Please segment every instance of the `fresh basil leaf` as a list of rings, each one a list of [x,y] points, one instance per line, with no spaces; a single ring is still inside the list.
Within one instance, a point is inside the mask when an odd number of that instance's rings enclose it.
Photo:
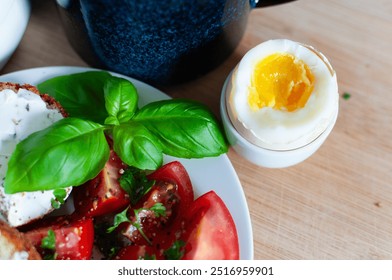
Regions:
[[[228,148],[226,141],[219,124],[207,107],[199,103],[190,100],[178,99],[164,100],[150,103],[139,110],[132,119],[133,122],[138,122],[142,124],[153,134],[159,139],[164,153],[173,156],[184,158],[199,158],[219,155],[227,152]]]
[[[70,186],[77,186],[96,176],[104,166],[109,157],[109,147],[104,132],[104,126],[93,122],[74,118],[65,118],[55,123],[51,126],[45,129],[32,134],[17,145],[15,150],[10,159],[5,181],[5,189],[6,193],[13,193],[27,191],[45,190],[63,188]]]
[[[104,89],[105,106],[109,116],[105,119],[105,124],[117,125],[129,121],[132,117],[136,111],[138,106],[138,96],[137,91],[133,84],[129,81],[125,79],[113,76],[105,80]]]
[[[108,115],[105,108],[104,89],[104,85],[106,80],[112,77],[109,72],[101,71],[89,71],[85,72],[60,76],[50,79],[41,83],[37,86],[40,92],[48,94],[56,99],[71,117],[81,118],[103,124]]]
[[[118,125],[113,128],[113,140],[114,144],[113,146],[114,150],[122,160],[124,162],[128,165],[144,170],[154,170],[161,166],[163,162],[163,158],[162,149],[159,142],[154,135],[149,132],[143,125],[131,122],[130,123]]]

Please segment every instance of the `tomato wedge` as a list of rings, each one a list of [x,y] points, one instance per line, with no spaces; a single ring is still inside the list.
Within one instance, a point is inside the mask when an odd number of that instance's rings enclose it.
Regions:
[[[67,216],[61,216],[54,219],[55,220],[45,221],[39,226],[37,226],[33,229],[25,232],[26,237],[31,240],[32,243],[44,258],[50,254],[54,256],[55,259],[60,260],[85,260],[91,258],[94,238],[94,231],[93,220],[90,218],[75,219]],[[51,230],[54,235],[53,246],[55,246],[54,250],[43,249],[42,244],[42,240],[50,235]]]
[[[194,198],[193,189],[189,175],[182,164],[176,160],[163,166],[154,172],[148,175],[147,179],[155,181],[155,184],[147,194],[143,196],[139,202],[135,205],[131,205],[128,212],[128,216],[132,223],[126,222],[120,227],[124,236],[125,236],[131,241],[133,245],[157,245],[161,248],[167,247],[172,243],[173,239],[170,235],[171,225],[175,220],[181,219],[182,214],[191,204]],[[162,204],[165,210],[163,215],[157,216],[154,211],[148,210],[158,203]],[[136,221],[139,228],[134,227]]]
[[[205,260],[211,259],[222,260],[239,259],[239,246],[238,237],[234,221],[229,211],[223,201],[214,191],[210,191],[196,199],[187,212],[184,217],[185,231],[182,238],[185,242],[185,252],[182,259]]]
[[[76,211],[79,215],[90,217],[94,217],[118,212],[126,208],[130,202],[129,194],[120,186],[119,179],[123,170],[127,167],[121,160],[113,150],[111,150],[109,159],[100,173],[96,177],[82,185],[74,188],[73,193],[74,204]]]
[[[140,245],[156,244],[158,239],[160,243],[164,242],[160,236],[165,229],[179,216],[178,211],[181,205],[181,199],[178,194],[178,189],[176,185],[166,182],[157,182],[146,196],[134,207],[128,211],[128,216],[132,223],[126,223],[126,226],[123,225],[122,230],[122,234],[128,238],[133,244]],[[158,204],[162,206],[160,214],[151,209]],[[138,222],[139,228],[137,228],[133,225]]]
[[[151,180],[155,180],[158,184],[160,182],[167,183],[171,183],[177,186],[177,190],[180,200],[179,213],[184,213],[185,210],[189,208],[194,199],[194,193],[191,181],[188,173],[183,165],[178,161],[173,161],[166,164],[146,177]]]

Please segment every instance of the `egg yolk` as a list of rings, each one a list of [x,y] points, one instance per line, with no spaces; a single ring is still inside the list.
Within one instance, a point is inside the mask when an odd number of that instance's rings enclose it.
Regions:
[[[248,103],[254,111],[266,107],[270,107],[279,110],[283,110],[291,112],[304,107],[314,88],[314,83],[315,79],[313,74],[307,65],[302,60],[296,59],[293,55],[286,53],[276,53],[266,57],[256,64],[253,73],[249,90]]]

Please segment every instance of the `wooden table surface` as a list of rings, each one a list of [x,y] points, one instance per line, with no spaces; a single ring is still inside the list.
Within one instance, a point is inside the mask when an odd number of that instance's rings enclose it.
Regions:
[[[218,68],[200,79],[178,86],[161,89],[172,97],[186,97],[204,101],[218,116],[220,90],[227,74],[248,50],[263,41],[275,38],[286,38],[313,45],[327,56],[337,72],[340,95],[347,91],[352,96],[348,100],[340,98],[339,116],[335,127],[327,141],[311,158],[296,166],[283,169],[269,169],[255,166],[243,159],[231,149],[228,154],[243,186],[248,203],[253,226],[255,259],[392,259],[392,41],[392,0],[373,1],[369,0],[300,0],[280,6],[252,10],[245,36],[232,56]],[[20,45],[6,66],[1,70],[1,74],[34,67],[61,65],[87,66],[71,48],[64,35],[53,1],[35,0],[33,4],[29,26]]]

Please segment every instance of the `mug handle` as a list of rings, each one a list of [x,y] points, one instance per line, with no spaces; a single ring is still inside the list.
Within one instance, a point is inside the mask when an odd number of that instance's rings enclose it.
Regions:
[[[296,0],[253,0],[254,4],[254,7],[258,8],[260,7],[264,7],[276,5],[285,3],[294,1]]]

